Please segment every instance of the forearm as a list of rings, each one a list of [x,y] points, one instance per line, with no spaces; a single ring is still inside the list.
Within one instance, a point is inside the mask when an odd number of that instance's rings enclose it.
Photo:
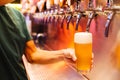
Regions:
[[[64,53],[63,55],[64,50],[50,51],[45,50],[37,49],[33,41],[31,41],[33,40],[29,41],[26,43],[26,47],[25,51],[26,57],[29,62],[40,63],[48,63],[59,60],[63,59],[64,55]]]
[[[49,63],[61,60],[63,59],[64,55],[62,50],[54,51],[49,51],[37,49],[37,51],[36,52],[32,54],[32,62],[39,63],[44,63],[42,64]]]
[[[45,50],[37,49],[35,45],[33,40],[31,40],[26,43],[25,53],[26,57],[29,62],[40,63],[44,63],[44,64],[53,62],[63,60],[64,57],[69,58],[70,58],[74,61],[76,61],[76,57],[74,53],[74,49],[69,48],[60,50],[53,51],[49,51]]]

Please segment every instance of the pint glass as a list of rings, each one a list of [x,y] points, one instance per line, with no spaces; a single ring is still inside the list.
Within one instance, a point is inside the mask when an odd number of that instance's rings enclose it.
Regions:
[[[84,32],[77,32],[79,33],[75,33],[74,37],[74,41],[75,53],[77,58],[76,63],[76,67],[77,71],[80,71],[81,73],[85,73],[89,71],[90,71],[92,62],[91,63],[92,55],[92,33]]]

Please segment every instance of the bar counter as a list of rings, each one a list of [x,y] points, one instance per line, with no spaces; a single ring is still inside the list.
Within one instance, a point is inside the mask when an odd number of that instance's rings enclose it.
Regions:
[[[23,60],[26,70],[29,80],[87,80],[87,78],[86,78],[81,74],[77,72],[75,68],[74,68],[72,63],[70,61],[66,60],[56,61],[55,63],[49,64],[41,64],[43,65],[39,64],[32,64],[28,62],[24,55],[23,56]]]

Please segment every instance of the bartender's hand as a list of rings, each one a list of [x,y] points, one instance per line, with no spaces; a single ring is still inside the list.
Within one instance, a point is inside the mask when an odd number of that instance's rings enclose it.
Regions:
[[[72,58],[73,61],[76,61],[77,57],[76,59],[75,50],[72,48],[66,48],[68,49],[64,49],[64,54],[66,58]]]

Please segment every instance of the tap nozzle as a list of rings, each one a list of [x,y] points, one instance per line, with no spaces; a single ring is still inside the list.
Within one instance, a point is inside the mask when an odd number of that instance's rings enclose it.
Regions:
[[[107,36],[108,38],[109,32],[109,28],[112,20],[115,14],[115,12],[111,11],[108,15],[106,24],[105,25],[105,34],[104,32],[106,38]]]
[[[68,15],[70,16],[67,16],[67,29],[69,29],[69,25],[71,18],[72,20],[72,15]]]
[[[92,19],[98,15],[95,11],[93,11],[89,13],[88,18],[87,24],[86,31],[89,31],[90,26]]]

